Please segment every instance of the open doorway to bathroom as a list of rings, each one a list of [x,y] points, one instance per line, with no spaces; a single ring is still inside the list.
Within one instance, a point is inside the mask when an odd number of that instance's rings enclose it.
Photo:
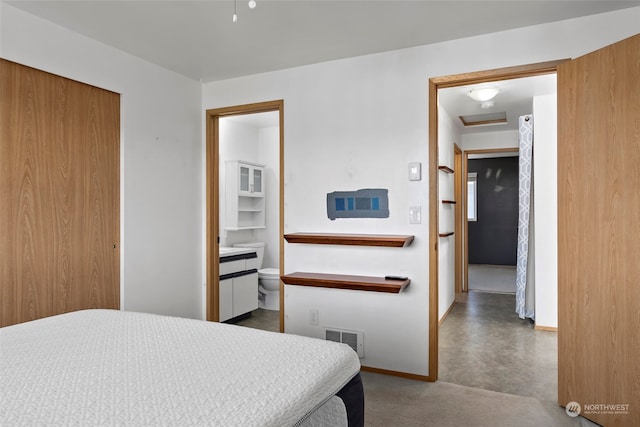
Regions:
[[[284,307],[279,277],[282,271],[283,231],[283,192],[282,188],[283,154],[283,101],[273,101],[207,111],[207,287],[207,320],[226,322],[259,329],[284,332]]]

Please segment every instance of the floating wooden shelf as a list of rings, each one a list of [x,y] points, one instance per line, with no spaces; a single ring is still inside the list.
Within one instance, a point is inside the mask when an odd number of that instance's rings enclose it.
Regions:
[[[442,166],[438,166],[438,169],[444,172],[450,173],[454,173],[454,170],[448,167],[449,166],[440,165]]]
[[[290,243],[317,244],[345,245],[368,246],[399,247],[404,247],[410,245],[414,238],[414,235],[386,235],[364,234],[344,234],[322,233],[290,233],[283,236]]]
[[[446,233],[439,233],[439,237],[448,237],[455,234],[453,233],[455,232],[448,232]]]
[[[290,274],[281,276],[281,280],[288,285],[309,286],[316,287],[346,289],[355,290],[394,293],[399,293],[410,284],[410,279],[402,280],[388,280],[383,277],[357,276],[349,275],[328,274],[303,272],[296,272]]]
[[[456,201],[452,200],[442,200],[442,203],[445,204],[456,204]]]

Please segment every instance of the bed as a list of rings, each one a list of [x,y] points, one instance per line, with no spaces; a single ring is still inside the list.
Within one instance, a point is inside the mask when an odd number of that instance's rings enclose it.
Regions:
[[[149,314],[111,310],[83,310],[0,328],[0,425],[85,425],[274,426],[362,426],[364,422],[364,401],[358,355],[346,345],[316,339],[257,330],[231,325]]]

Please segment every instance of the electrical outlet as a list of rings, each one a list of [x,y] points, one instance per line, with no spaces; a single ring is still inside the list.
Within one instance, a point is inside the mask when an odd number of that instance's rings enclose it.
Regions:
[[[318,326],[319,324],[319,311],[316,309],[311,309],[309,313],[309,324],[313,326]]]

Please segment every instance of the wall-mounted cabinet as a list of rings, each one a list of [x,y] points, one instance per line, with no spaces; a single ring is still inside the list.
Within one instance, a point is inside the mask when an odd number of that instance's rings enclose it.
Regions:
[[[245,162],[234,161],[232,162],[227,162],[231,164],[231,168],[238,177],[238,194],[242,196],[260,197],[264,197],[264,187],[263,183],[264,171],[264,166]]]
[[[257,229],[266,227],[265,212],[264,166],[247,162],[237,161],[228,161],[226,164],[226,223],[225,230],[234,230]]]

